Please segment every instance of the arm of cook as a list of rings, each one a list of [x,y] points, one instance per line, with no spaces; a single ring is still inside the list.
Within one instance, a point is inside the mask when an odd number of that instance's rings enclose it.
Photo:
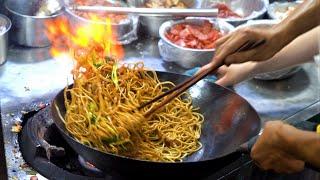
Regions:
[[[303,34],[297,38],[288,45],[285,47],[278,53],[275,56],[268,60],[263,62],[256,62],[256,64],[254,68],[255,74],[269,72],[278,70],[292,66],[295,66],[303,63],[312,62],[312,59],[313,61],[315,55],[319,53],[318,40],[319,42],[318,38],[320,30],[320,26],[316,26],[318,27],[314,28],[306,33]]]
[[[218,80],[216,83],[223,86],[227,86],[236,84],[247,79],[249,79],[260,73],[265,73],[278,70],[307,62],[311,62],[319,51],[318,43],[318,39],[320,36],[320,26],[319,26],[301,35],[284,48],[272,58],[266,61],[258,62],[254,61],[250,61],[243,63],[236,64],[232,64],[229,66],[222,66],[217,70]],[[203,69],[207,67],[204,65]]]
[[[254,27],[242,28],[224,37],[219,39],[216,43],[216,52],[213,61],[223,61],[227,64],[238,63],[249,61],[264,61],[272,57],[284,47],[293,40],[300,35],[306,32],[319,25],[320,4],[320,0],[307,0],[299,6],[293,11],[289,15],[287,18],[280,23],[270,28],[264,28]],[[239,52],[234,52],[238,49],[245,43],[248,41],[253,42],[258,42],[262,41],[263,39],[265,42],[264,44],[256,48],[247,51]]]
[[[319,156],[320,148],[320,134],[313,132],[300,130],[295,128],[295,127],[285,124],[280,133],[281,138],[283,139],[284,145],[284,149],[285,149],[299,159],[314,165],[316,167],[320,168],[320,160]]]

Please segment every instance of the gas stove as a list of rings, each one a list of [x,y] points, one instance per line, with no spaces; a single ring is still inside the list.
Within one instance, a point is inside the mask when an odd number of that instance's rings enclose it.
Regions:
[[[87,162],[80,156],[64,141],[57,128],[54,124],[51,115],[50,104],[49,106],[38,111],[33,111],[26,114],[22,117],[22,130],[19,134],[18,142],[23,157],[26,162],[38,172],[50,179],[106,179],[110,180],[125,179],[132,179],[131,178],[122,176],[121,174],[111,173],[112,175],[104,173],[96,168],[88,162]],[[243,155],[240,155],[229,162],[228,172],[236,171],[238,168],[251,162],[247,156]],[[216,172],[212,172],[212,176],[224,176],[229,177],[228,173]]]

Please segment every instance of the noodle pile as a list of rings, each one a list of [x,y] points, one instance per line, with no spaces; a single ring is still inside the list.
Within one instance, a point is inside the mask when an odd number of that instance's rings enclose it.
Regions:
[[[71,89],[66,88],[64,93],[66,109],[65,122],[66,127],[70,134],[80,142],[91,147],[102,151],[144,160],[171,162],[181,161],[185,157],[200,149],[202,145],[199,140],[201,132],[201,127],[203,120],[203,116],[192,106],[191,97],[186,93],[175,99],[154,114],[148,119],[144,118],[143,114],[149,110],[154,104],[146,107],[140,111],[134,110],[145,102],[161,94],[175,85],[170,82],[160,82],[155,72],[148,72],[144,71],[143,63],[132,64],[128,64],[118,67],[117,63],[111,58],[106,58],[105,62],[87,65],[85,72],[81,72],[81,68],[74,72],[74,85]]]

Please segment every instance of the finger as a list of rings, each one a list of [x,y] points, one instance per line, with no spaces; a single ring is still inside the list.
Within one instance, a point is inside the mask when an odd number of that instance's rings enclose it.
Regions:
[[[215,42],[216,48],[217,48],[227,41],[233,34],[233,33],[226,35],[220,38]]]
[[[228,80],[226,76],[222,76],[224,77],[219,78],[215,83],[221,86],[227,87],[226,86],[232,85],[229,80]]]
[[[288,172],[286,173],[291,173],[298,172],[302,171],[304,169],[305,163],[303,161],[295,159],[292,159],[292,160],[285,162],[288,164],[288,168],[286,168]]]
[[[235,53],[227,57],[224,62],[225,62],[226,65],[234,64],[238,63],[242,63],[246,62],[251,61],[252,57],[253,59],[257,52],[257,50],[253,49],[252,50],[240,52]]]
[[[225,65],[224,65],[219,68],[218,69],[216,72],[216,73],[218,76],[222,76],[226,74],[227,72],[228,67]]]
[[[197,75],[202,72],[205,71],[205,70],[210,68],[210,63],[209,63],[205,65],[200,68],[194,75]]]
[[[239,35],[237,36],[232,36],[234,37],[229,39],[218,49],[217,50],[214,59],[218,61],[224,60],[226,57],[232,54],[244,44],[248,41],[248,37],[244,35]]]
[[[265,61],[269,59],[275,54],[272,49],[269,48],[265,45],[263,45],[256,48],[251,49],[247,51],[238,52],[229,56],[225,59],[225,64],[229,65],[230,64],[237,63],[241,63],[249,61]]]

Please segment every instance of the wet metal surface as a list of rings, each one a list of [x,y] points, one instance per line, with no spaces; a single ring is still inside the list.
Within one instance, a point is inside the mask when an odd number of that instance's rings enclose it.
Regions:
[[[59,90],[71,82],[70,72],[72,65],[71,61],[64,59],[53,60],[48,54],[48,48],[34,49],[29,49],[11,46],[9,51],[7,63],[0,67],[0,84],[1,112],[7,162],[9,177],[19,177],[19,179],[25,179],[26,175],[36,173],[22,166],[24,162],[19,153],[17,141],[17,134],[11,132],[11,128],[15,121],[19,121],[22,111],[26,111],[35,107],[41,106],[40,102],[46,103],[50,101]],[[234,87],[235,91],[246,99],[257,111],[263,121],[271,119],[285,119],[297,113],[300,114],[299,118],[303,119],[320,112],[320,80],[320,67],[310,63],[303,65],[302,70],[297,73],[292,77],[284,80],[276,81],[264,81],[252,80],[240,83]],[[134,43],[126,48],[126,62],[131,62],[144,61],[147,68],[161,71],[165,71],[179,73],[184,73],[187,71],[172,63],[167,63],[161,60],[157,47],[158,39],[148,39]],[[312,106],[311,110],[306,107]]]

